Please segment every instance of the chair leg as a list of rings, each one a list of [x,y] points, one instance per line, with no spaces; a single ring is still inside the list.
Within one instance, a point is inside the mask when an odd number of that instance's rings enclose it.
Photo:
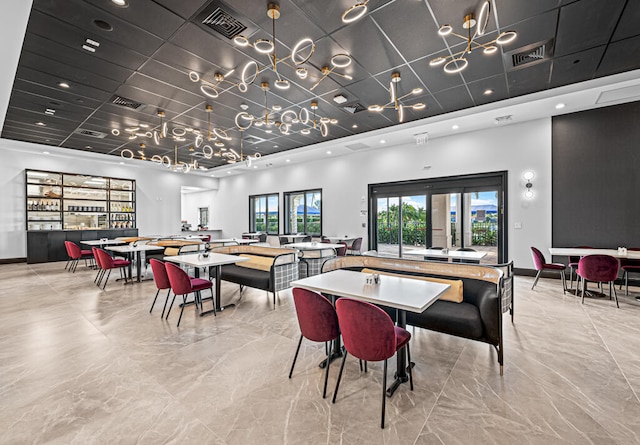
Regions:
[[[108,281],[111,271],[111,269],[109,269],[108,273],[105,280],[103,287],[103,291],[106,287],[106,285]]]
[[[328,381],[329,369],[331,360],[329,355],[327,355],[327,359],[325,368],[325,377],[323,391],[323,399],[326,398],[326,394]]]
[[[566,294],[567,287],[566,286],[566,277],[565,272],[563,269],[561,272],[561,276],[563,288],[563,294]]]
[[[582,279],[581,300],[581,304],[584,304],[584,300],[586,287],[586,281],[583,277]]]
[[[537,283],[541,274],[542,270],[539,270],[537,274],[531,289],[533,290]]]
[[[628,273],[625,269],[624,273],[625,283],[625,295],[627,296],[629,295],[628,290]]]
[[[68,259],[65,265],[65,268],[63,269],[67,270],[70,260],[71,259]]]
[[[299,352],[303,338],[303,337],[304,336],[300,335],[299,341],[297,346],[293,361],[288,378],[291,379],[294,368]]]
[[[167,320],[169,316],[171,310],[176,298],[176,294],[174,294],[174,296],[168,310],[166,315],[165,320]]]
[[[187,300],[186,298],[187,294],[186,294],[184,295],[183,296],[183,306],[182,304],[180,315],[177,324],[177,326],[178,328],[183,314],[184,308],[186,306]],[[197,302],[196,303],[197,305]]]
[[[213,309],[214,316],[217,316],[216,306],[215,299],[213,292],[213,287],[210,288],[211,294],[211,298]]]
[[[332,400],[332,403],[335,403],[339,387],[339,386],[343,372],[344,367],[346,359],[348,354],[346,350],[345,350],[338,377]]]
[[[157,291],[154,299],[150,310],[149,312],[152,313],[152,310],[156,302],[160,289],[157,290]]]
[[[613,282],[610,282],[610,294],[611,296],[611,291],[613,288],[613,292],[616,304],[616,307],[619,308],[619,306],[617,294],[615,288],[615,287],[613,284]]]
[[[161,320],[164,316],[164,315],[167,305],[168,301],[171,291],[171,289],[169,289],[166,297],[163,309],[161,316]]]
[[[384,362],[383,372],[382,391],[382,396],[381,419],[381,428],[384,429],[385,418],[386,398],[386,393],[387,371],[387,359],[385,359]]]
[[[573,287],[573,268],[570,268],[570,288],[572,291]]]

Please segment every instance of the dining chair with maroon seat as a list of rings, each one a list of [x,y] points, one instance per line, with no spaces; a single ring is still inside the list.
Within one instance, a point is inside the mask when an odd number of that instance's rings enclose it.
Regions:
[[[594,255],[588,255],[583,257],[579,260],[577,274],[582,279],[582,288],[581,286],[582,298],[581,300],[583,304],[586,288],[586,282],[589,281],[601,283],[609,283],[609,297],[612,298],[612,290],[615,297],[616,306],[619,308],[617,295],[613,283],[618,276],[619,268],[619,262],[617,258],[607,255],[596,254]]]
[[[99,286],[101,281],[104,274],[104,270],[101,265],[100,258],[98,253],[98,249],[97,247],[93,247],[91,248],[98,271],[95,278],[94,279],[94,283]]]
[[[163,319],[167,304],[171,291],[171,286],[166,270],[165,263],[152,257],[150,260],[150,264],[152,269],[154,280],[157,290],[156,294],[149,312],[151,313],[161,290],[168,290],[163,309],[161,316]]]
[[[103,287],[101,288],[105,289],[112,269],[120,269],[121,278],[124,278],[125,282],[127,281],[127,272],[123,270],[125,267],[129,267],[131,263],[129,260],[121,259],[115,259],[109,255],[109,253],[102,249],[97,248],[97,251],[99,259],[100,264],[103,271],[103,277],[105,272],[107,272]]]
[[[532,246],[531,248],[534,264],[537,271],[537,274],[531,289],[533,290],[539,279],[543,271],[559,271],[561,275],[562,282],[563,288],[563,293],[566,293],[566,281],[565,272],[566,266],[561,263],[547,263],[545,258],[541,251],[536,248]]]
[[[360,255],[361,251],[362,243],[363,239],[360,237],[354,240],[350,246],[348,246],[347,253],[347,254],[354,255]]]
[[[406,347],[409,364],[409,374],[410,388],[413,392],[413,384],[409,343],[411,335],[407,330],[396,326],[387,313],[375,305],[365,302],[348,298],[341,298],[336,301],[336,310],[345,350],[334,392],[332,403],[335,403],[347,355],[350,354],[361,360],[367,361],[384,361],[382,387],[381,428],[384,428],[386,400],[387,362],[401,348]]]
[[[68,265],[68,271],[75,273],[77,266],[78,262],[82,259],[84,259],[86,265],[86,260],[93,258],[92,250],[85,250],[81,249],[78,245],[70,241],[65,241],[64,243],[69,259],[65,268],[66,270]]]
[[[341,241],[335,244],[341,244],[341,247],[336,248],[336,255],[339,256],[346,256],[347,251],[348,247],[346,243],[346,242]]]
[[[568,259],[568,263],[567,267],[571,268],[570,269],[570,284],[569,289],[573,289],[573,280],[574,268],[577,271],[579,261],[581,257],[579,256],[569,256]],[[575,248],[584,249],[591,249],[594,247],[588,246],[575,246]],[[578,281],[576,287],[578,288],[579,284]]]
[[[196,305],[200,304],[202,310],[202,300],[200,294],[202,290],[209,289],[212,295],[213,309],[214,315],[216,315],[215,304],[213,296],[213,284],[211,281],[199,278],[190,277],[187,273],[178,266],[166,261],[165,266],[168,277],[174,296],[166,316],[167,320],[177,295],[182,295],[183,301],[179,318],[177,324],[179,326],[183,314],[184,308],[187,304],[187,295],[194,292],[194,301]]]
[[[338,338],[339,334],[338,320],[336,311],[332,304],[327,298],[320,294],[303,288],[293,288],[292,290],[297,317],[301,333],[289,375],[290,380],[291,379],[303,338],[316,342],[325,342],[325,349],[328,353],[325,369],[325,375],[323,391],[323,398],[326,397],[331,348],[327,347],[327,343]]]
[[[624,258],[620,260],[620,267],[623,272],[623,278],[625,286],[625,295],[628,295],[628,279],[629,273],[640,273],[640,260],[634,259],[624,259]],[[633,251],[637,252],[640,251],[640,248],[628,248],[628,251]],[[620,290],[622,287],[622,282],[620,285]]]

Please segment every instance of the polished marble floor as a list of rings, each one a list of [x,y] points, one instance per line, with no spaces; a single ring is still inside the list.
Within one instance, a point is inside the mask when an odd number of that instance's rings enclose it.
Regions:
[[[0,265],[0,444],[51,444],[320,444],[625,444],[640,443],[640,305],[622,296],[619,310],[610,300],[587,300],[583,306],[572,296],[563,296],[558,280],[541,280],[535,291],[530,290],[532,278],[516,277],[516,324],[505,315],[505,374],[501,378],[494,350],[487,345],[415,328],[411,353],[416,364],[414,393],[404,386],[387,402],[387,429],[379,429],[381,364],[370,364],[369,373],[360,373],[357,360],[348,360],[337,404],[321,398],[323,372],[317,367],[325,348],[305,341],[292,380],[286,378],[299,334],[290,291],[280,292],[275,310],[266,292],[247,289],[240,295],[238,285],[224,284],[224,299],[239,304],[215,317],[197,317],[193,307],[187,308],[180,327],[176,327],[178,312],[174,309],[168,322],[160,319],[161,306],[148,313],[155,289],[152,281],[126,286],[112,281],[103,292],[92,284],[94,272],[79,266],[75,275],[64,272],[62,263]],[[331,389],[339,366],[333,366],[330,375]]]

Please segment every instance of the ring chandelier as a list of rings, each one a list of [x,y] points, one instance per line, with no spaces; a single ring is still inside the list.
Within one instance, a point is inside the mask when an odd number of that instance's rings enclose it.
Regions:
[[[393,72],[389,87],[390,101],[384,105],[372,105],[368,107],[368,111],[381,112],[386,109],[396,109],[398,116],[398,122],[401,123],[404,121],[404,109],[409,108],[415,110],[421,110],[426,108],[426,104],[421,102],[411,105],[405,105],[400,102],[409,96],[421,94],[423,90],[422,88],[415,88],[410,92],[402,96],[398,96],[398,84],[400,83],[401,77],[399,72]]]
[[[445,57],[439,57],[435,58],[430,61],[430,66],[438,66],[443,65],[443,70],[447,73],[452,74],[462,72],[468,65],[468,60],[464,57],[476,49],[482,49],[485,56],[498,52],[498,47],[512,42],[517,36],[516,31],[507,31],[500,33],[496,39],[486,43],[481,43],[476,41],[477,37],[482,37],[485,33],[488,25],[491,13],[491,2],[487,0],[482,3],[477,17],[473,14],[467,14],[464,18],[462,27],[467,30],[467,37],[453,32],[453,28],[450,24],[441,25],[437,33],[442,37],[453,35],[467,42],[463,50]],[[474,27],[475,31],[471,34]]]

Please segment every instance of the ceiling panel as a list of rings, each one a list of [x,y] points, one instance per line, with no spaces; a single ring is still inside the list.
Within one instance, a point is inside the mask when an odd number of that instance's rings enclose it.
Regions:
[[[2,137],[118,155],[124,146],[136,150],[145,142],[147,153],[172,153],[177,143],[179,159],[203,158],[200,150],[188,151],[196,136],[193,130],[180,142],[167,137],[157,143],[143,135],[160,127],[159,109],[165,112],[170,131],[175,127],[206,131],[208,116],[212,127],[226,130],[231,138],[224,147],[239,149],[241,132],[235,127],[235,115],[245,107],[258,125],[268,111],[269,123],[279,121],[286,109],[298,114],[302,108],[309,110],[312,99],[319,102],[318,116],[338,119],[338,125],[330,124],[326,139],[308,124],[309,134],[301,134],[304,125],[294,124],[286,136],[277,127],[253,126],[243,133],[246,150],[258,149],[265,154],[301,147],[323,141],[396,125],[399,120],[395,108],[376,113],[367,110],[368,105],[389,103],[388,87],[393,71],[401,72],[400,95],[420,86],[424,92],[402,99],[403,105],[426,102],[426,110],[406,110],[406,122],[640,67],[640,3],[635,1],[563,0],[493,0],[486,35],[473,40],[483,44],[495,38],[499,31],[516,30],[517,39],[489,57],[477,48],[466,54],[466,38],[437,35],[440,24],[451,24],[455,33],[464,34],[462,24],[465,14],[478,12],[484,0],[369,0],[365,16],[348,25],[339,18],[355,1],[280,0],[280,17],[276,22],[277,75],[272,69],[270,55],[258,54],[254,48],[237,46],[231,38],[239,33],[254,39],[273,39],[272,20],[266,15],[267,1],[243,0],[129,0],[128,7],[118,8],[109,0],[34,0],[10,101]],[[510,70],[511,55],[545,41],[555,42],[555,54],[547,53],[545,61]],[[315,51],[303,66],[309,75],[300,79],[290,59],[291,48],[300,38],[310,36],[315,42]],[[470,64],[459,74],[448,74],[428,62],[436,56],[446,57],[461,51]],[[351,65],[337,69],[312,90],[324,66],[331,67],[331,56],[342,53],[352,57]],[[216,7],[232,16],[216,21],[229,34],[225,36],[201,22]],[[262,68],[254,81],[245,87],[240,85],[244,65],[253,60]],[[141,104],[139,110],[112,103],[114,94]],[[73,133],[79,127],[107,134],[99,140]],[[94,53],[81,49],[88,37],[101,43]],[[207,84],[216,86],[218,97],[207,97],[200,88]],[[207,166],[224,165],[224,157],[201,160]],[[274,86],[277,78],[289,80],[290,87],[283,91]],[[147,125],[134,140],[129,139],[131,129]],[[333,99],[340,92],[348,101],[340,106]],[[229,28],[235,18],[246,30]],[[269,82],[265,111],[265,93],[260,82]],[[219,84],[214,77],[217,72],[228,76]],[[56,109],[54,117],[43,114],[47,107]],[[190,80],[189,72],[194,70],[202,79]],[[205,104],[213,106],[213,113],[206,114]],[[69,83],[68,90],[59,86],[60,81]],[[47,127],[34,125],[41,120]]]

